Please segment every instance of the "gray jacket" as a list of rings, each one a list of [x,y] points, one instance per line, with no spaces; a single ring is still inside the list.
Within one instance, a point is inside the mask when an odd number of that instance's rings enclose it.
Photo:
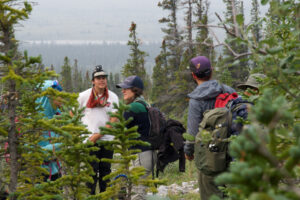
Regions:
[[[232,93],[236,91],[232,88],[226,85],[222,84],[222,86],[215,80],[209,80],[197,86],[188,96],[190,98],[189,102],[188,117],[187,132],[192,135],[196,136],[199,130],[199,125],[201,122],[203,117],[203,113],[207,110],[215,108],[214,107],[215,101],[217,96],[222,93],[227,93],[225,92]],[[184,149],[186,154],[188,155],[192,155],[194,151],[193,150],[193,144],[186,144]]]

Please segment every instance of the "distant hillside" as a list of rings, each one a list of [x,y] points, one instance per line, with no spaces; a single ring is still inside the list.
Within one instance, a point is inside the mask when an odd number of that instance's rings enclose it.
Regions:
[[[64,57],[68,56],[71,61],[72,66],[75,58],[78,60],[79,68],[84,71],[87,69],[92,70],[95,65],[102,64],[105,69],[109,72],[120,72],[121,68],[126,62],[129,56],[130,51],[125,42],[86,42],[58,41],[54,42],[46,41],[37,41],[33,42],[23,42],[20,46],[21,50],[27,50],[30,56],[35,56],[42,55],[43,64],[47,66],[53,65],[56,71],[59,72],[60,68],[63,64]],[[148,72],[152,72],[152,68],[155,64],[155,57],[159,54],[160,50],[160,43],[149,43],[147,44],[142,44],[141,49],[150,55],[146,58],[146,66]]]
[[[130,52],[126,41],[80,41],[34,41],[22,42],[20,46],[21,50],[27,50],[30,56],[35,56],[42,55],[43,64],[47,67],[53,65],[55,70],[60,73],[60,67],[63,65],[64,57],[68,56],[70,60],[72,66],[74,63],[74,59],[77,59],[79,67],[84,73],[87,70],[91,71],[95,65],[101,64],[108,72],[120,72],[123,66],[126,62],[129,57]],[[143,43],[140,48],[149,54],[146,58],[146,66],[148,73],[152,73],[152,69],[155,64],[155,58],[160,52],[160,43]],[[222,48],[219,46],[215,49],[217,56],[221,54]]]

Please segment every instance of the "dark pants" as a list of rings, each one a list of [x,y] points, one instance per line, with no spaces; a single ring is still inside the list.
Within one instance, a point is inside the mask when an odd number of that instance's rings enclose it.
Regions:
[[[222,199],[224,198],[224,196],[223,192],[219,190],[217,185],[214,182],[214,178],[215,180],[216,176],[210,176],[206,175],[199,171],[198,172],[199,177],[198,181],[199,185],[200,193],[201,200],[209,200],[209,199],[212,195],[216,195]]]
[[[94,182],[92,183],[88,183],[87,186],[91,189],[91,193],[90,194],[94,195],[95,193],[97,183],[99,180],[99,186],[100,192],[104,192],[106,190],[107,184],[110,181],[108,180],[104,181],[103,178],[105,176],[111,173],[111,163],[105,162],[98,162],[94,161],[90,163],[93,168],[95,174],[93,177]],[[101,146],[96,145],[99,149],[99,150],[91,152],[90,151],[90,155],[95,155],[99,160],[103,158],[107,158],[112,159],[113,157],[113,151],[108,150],[103,147],[105,146],[99,145]]]

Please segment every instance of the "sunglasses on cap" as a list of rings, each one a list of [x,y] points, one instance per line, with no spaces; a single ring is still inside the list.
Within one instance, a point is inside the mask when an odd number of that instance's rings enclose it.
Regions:
[[[62,87],[60,85],[57,80],[54,80],[51,86],[52,88],[58,90],[58,91],[62,91]]]

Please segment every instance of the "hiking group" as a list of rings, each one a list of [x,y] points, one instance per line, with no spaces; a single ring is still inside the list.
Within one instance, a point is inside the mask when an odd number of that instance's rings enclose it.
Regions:
[[[208,200],[212,194],[223,198],[224,194],[214,182],[214,178],[222,172],[226,171],[232,158],[228,155],[228,143],[226,139],[233,135],[238,135],[241,131],[243,124],[234,120],[240,117],[246,120],[250,103],[244,100],[230,87],[212,79],[213,70],[209,59],[203,56],[198,56],[190,60],[190,68],[193,79],[198,86],[188,95],[189,99],[187,131],[179,121],[172,119],[166,120],[165,116],[156,108],[151,106],[143,97],[144,83],[137,75],[126,77],[124,81],[115,86],[122,90],[124,104],[129,105],[129,109],[124,114],[125,120],[132,118],[131,122],[125,126],[129,128],[137,126],[137,132],[141,135],[137,139],[151,144],[151,146],[135,146],[131,148],[140,150],[136,159],[132,162],[132,166],[141,166],[145,168],[145,173],[141,178],[145,178],[150,175],[154,176],[154,165],[158,172],[163,171],[166,165],[179,159],[179,172],[185,172],[185,160],[194,160],[199,173],[198,181],[201,200]],[[79,107],[84,109],[81,121],[86,125],[90,134],[84,142],[90,141],[98,150],[89,153],[99,159],[90,163],[94,171],[93,182],[86,185],[90,188],[90,194],[95,194],[97,183],[99,183],[99,192],[105,192],[108,181],[102,178],[111,173],[111,163],[101,161],[102,157],[112,159],[114,152],[107,149],[97,141],[112,141],[114,136],[101,134],[100,127],[112,128],[106,122],[116,122],[118,118],[110,117],[109,113],[117,112],[112,104],[119,104],[119,97],[108,88],[107,79],[108,75],[100,64],[94,70],[91,77],[92,87],[80,93],[78,99]],[[51,118],[59,113],[60,102],[55,100],[50,101],[47,97],[39,99],[46,117]],[[43,164],[50,174],[46,179],[54,180],[60,176],[59,169],[59,161],[53,160]],[[258,93],[258,83],[257,78],[264,78],[259,74],[249,76],[247,82],[238,86],[247,93],[249,88]],[[146,187],[142,185],[132,187],[133,200],[145,199],[146,193]],[[51,87],[60,91],[62,90],[57,81],[46,81],[44,88]],[[59,148],[59,144],[50,144],[41,142],[42,147],[54,149]],[[193,136],[193,140],[184,141],[183,136],[185,132]],[[56,137],[54,132],[45,133],[45,137]],[[210,132],[210,140],[205,140],[204,133]]]

